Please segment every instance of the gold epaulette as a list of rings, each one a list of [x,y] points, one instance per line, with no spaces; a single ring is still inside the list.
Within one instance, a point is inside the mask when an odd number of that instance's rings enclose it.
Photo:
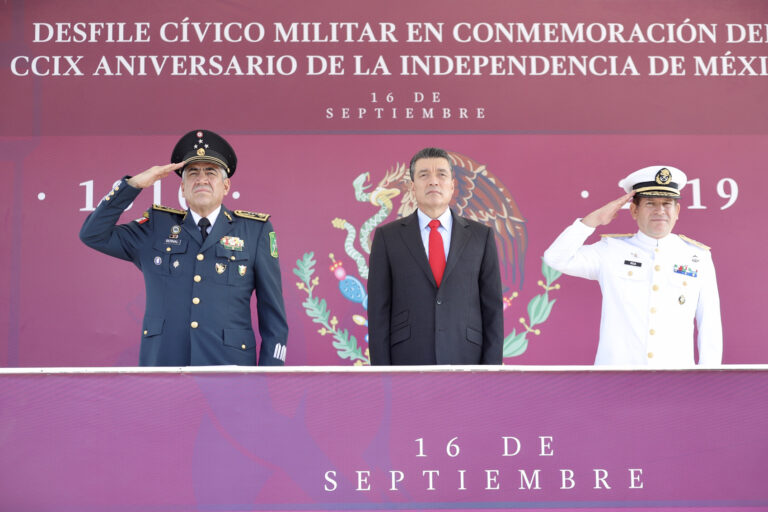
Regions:
[[[683,240],[702,249],[706,250],[710,250],[710,247],[702,243],[680,234],[679,237]]]
[[[601,234],[600,236],[604,238],[628,238],[634,236],[634,233],[628,233],[626,234]]]
[[[242,210],[234,210],[233,212],[236,216],[246,218],[263,222],[266,222],[269,218],[271,214],[253,212]]]
[[[186,211],[173,208],[164,206],[163,205],[153,204],[152,209],[154,210],[177,214],[180,215],[185,215]]]

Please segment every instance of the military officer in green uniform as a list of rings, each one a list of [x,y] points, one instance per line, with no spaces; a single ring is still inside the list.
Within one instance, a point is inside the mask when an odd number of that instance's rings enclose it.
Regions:
[[[227,209],[222,203],[230,188],[230,179],[236,170],[237,156],[225,139],[208,130],[195,130],[182,137],[173,150],[171,164],[152,167],[132,177],[125,177],[86,219],[80,233],[81,240],[88,246],[111,256],[133,262],[143,273],[146,290],[146,306],[143,324],[139,364],[145,366],[230,365],[284,365],[288,330],[282,294],[281,279],[275,234],[267,214]],[[141,191],[174,171],[181,176],[183,196],[188,206],[186,211],[155,205],[136,221],[117,225],[120,215],[134,201]],[[257,299],[258,325],[261,343],[257,345],[251,317],[251,297],[255,291]]]

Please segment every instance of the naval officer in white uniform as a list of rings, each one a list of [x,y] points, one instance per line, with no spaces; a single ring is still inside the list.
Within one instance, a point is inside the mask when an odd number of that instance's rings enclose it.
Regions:
[[[638,170],[618,183],[627,193],[567,227],[544,253],[544,262],[565,274],[599,281],[602,293],[602,313],[596,365],[625,365],[667,368],[682,368],[694,365],[693,324],[695,319],[698,331],[698,365],[717,366],[722,362],[722,333],[719,299],[714,268],[709,247],[683,236],[671,233],[680,212],[679,196],[687,180],[683,171],[667,166],[653,166]],[[585,246],[584,242],[598,226],[610,224],[623,205],[630,201],[630,213],[638,225],[638,233],[622,235],[602,235],[600,242]]]

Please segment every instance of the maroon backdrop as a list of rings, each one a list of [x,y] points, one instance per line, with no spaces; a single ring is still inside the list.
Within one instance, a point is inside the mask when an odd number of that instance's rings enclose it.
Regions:
[[[379,208],[356,197],[353,182],[364,172],[374,187],[424,145],[437,145],[487,168],[515,201],[525,221],[528,242],[521,273],[504,275],[509,364],[591,364],[597,342],[600,308],[599,289],[594,282],[542,274],[541,253],[565,225],[619,195],[617,182],[630,171],[659,162],[683,169],[694,182],[686,188],[677,231],[712,246],[722,301],[726,363],[768,363],[767,330],[761,320],[761,285],[767,281],[762,258],[768,249],[758,207],[768,181],[764,170],[768,128],[765,106],[768,5],[761,1],[667,1],[637,2],[569,1],[393,2],[378,5],[340,0],[320,3],[291,2],[163,3],[8,2],[1,6],[3,118],[0,122],[0,166],[7,186],[0,188],[0,209],[7,233],[0,254],[0,366],[119,366],[136,364],[144,294],[141,276],[132,265],[90,251],[76,237],[85,216],[116,179],[167,161],[177,138],[190,129],[207,128],[227,136],[238,153],[239,165],[227,206],[271,213],[278,239],[290,333],[288,365],[352,364],[365,362],[365,312],[361,304],[342,297],[329,255],[364,286],[365,280],[344,244],[346,232],[332,223],[341,218],[358,232]],[[402,74],[401,58],[448,56],[509,56],[550,65],[570,55],[593,63],[594,72],[561,77],[555,72],[491,76],[488,67],[475,75]],[[204,76],[190,65],[194,55],[227,63],[271,56],[296,59],[297,70],[285,76]],[[319,23],[323,40],[331,23],[358,22],[350,42],[275,42],[275,23]],[[539,42],[456,42],[453,27],[477,27],[479,39],[493,22],[540,29]],[[79,23],[124,23],[127,38],[137,22],[146,24],[147,41],[109,42],[106,24],[92,42],[80,42]],[[143,192],[123,220],[136,219],[154,201],[178,208],[176,176],[165,179],[158,190]],[[196,34],[207,22],[230,26],[233,40],[242,26],[259,22],[265,31],[262,41],[217,41],[213,24],[200,43]],[[343,56],[343,76],[310,76],[306,65],[308,56]],[[598,35],[618,23],[627,39],[635,25],[666,42],[612,42]],[[545,23],[562,38],[562,24],[592,30],[592,42],[545,42]],[[443,23],[443,41],[409,42],[408,23]],[[677,57],[685,74],[650,76],[650,57]],[[365,22],[378,34],[381,23],[391,23],[397,42],[359,42]],[[327,301],[327,323],[312,322],[304,305],[310,286],[313,297]],[[624,67],[631,58],[638,75],[600,76],[610,56]],[[147,63],[146,74],[116,70],[117,58]],[[625,211],[604,233],[635,230]],[[150,59],[177,56],[177,71],[167,62],[158,74]],[[551,310],[529,306],[540,302],[549,277]],[[391,74],[367,75],[381,55]],[[303,282],[299,259],[314,270],[308,285]],[[405,194],[399,193],[386,220],[393,220]],[[161,40],[164,25],[166,39],[179,38],[187,26],[190,42]],[[702,35],[702,25],[715,31],[715,42]],[[697,35],[690,44],[688,20]],[[696,63],[707,62],[707,77]],[[105,76],[102,57],[113,75]],[[355,76],[355,55],[362,64]]]

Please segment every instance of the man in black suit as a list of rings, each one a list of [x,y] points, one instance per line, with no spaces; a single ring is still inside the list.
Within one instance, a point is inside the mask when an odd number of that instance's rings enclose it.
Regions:
[[[368,286],[369,342],[371,365],[490,364],[501,364],[503,357],[503,305],[498,258],[493,230],[481,224],[456,215],[449,207],[454,191],[455,179],[449,156],[443,149],[425,148],[411,158],[410,168],[411,186],[419,209],[413,214],[380,227],[375,231],[370,258]]]

